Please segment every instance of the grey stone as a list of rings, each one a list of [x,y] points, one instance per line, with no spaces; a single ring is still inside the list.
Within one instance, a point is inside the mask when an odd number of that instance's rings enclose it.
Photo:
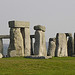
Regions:
[[[38,26],[34,26],[34,30],[41,30],[45,32],[46,30],[45,26],[37,25]]]
[[[30,51],[30,30],[29,27],[30,25],[29,25],[29,22],[23,22],[23,21],[11,21],[9,22],[9,27],[10,27],[10,45],[9,45],[8,53],[11,56],[10,54],[12,54],[13,53],[13,50],[16,50],[16,56],[29,56],[30,55],[31,51]],[[11,51],[12,51],[12,52]],[[11,53],[10,53],[11,52]]]
[[[0,53],[4,54],[3,53],[3,42],[1,38],[0,40]]]
[[[10,36],[11,34],[10,40],[10,44],[8,52],[9,50],[9,52],[13,50],[16,50],[16,55],[19,56],[24,56],[24,48],[22,35],[20,31],[20,28],[15,28],[11,29],[10,33],[11,31]],[[10,54],[10,56],[11,56],[11,55]]]
[[[30,38],[30,29],[29,28],[25,28],[25,56],[27,56],[31,55],[31,46],[30,43],[31,45]]]
[[[62,33],[57,33],[56,40],[56,56],[59,57],[64,57],[68,56],[67,47],[67,41],[66,34]]]
[[[30,24],[29,22],[19,21],[9,21],[9,27],[14,28],[14,27],[23,28],[29,28]]]
[[[12,50],[10,53],[10,57],[16,57],[17,55],[16,54],[16,50]]]
[[[24,58],[28,58],[37,59],[51,59],[53,57],[51,56],[42,56],[34,55],[32,56],[27,56]]]
[[[34,54],[36,55],[43,56],[47,56],[46,44],[45,37],[45,32],[44,32],[41,30],[37,30],[35,33],[35,37],[34,50]]]
[[[56,39],[54,38],[50,38],[49,41],[48,54],[48,56],[55,56],[56,43]]]
[[[75,53],[75,32],[74,34],[74,55]]]
[[[67,46],[68,52],[68,56],[72,56],[73,53],[74,55],[74,40],[72,36],[72,33],[66,33],[67,41]]]

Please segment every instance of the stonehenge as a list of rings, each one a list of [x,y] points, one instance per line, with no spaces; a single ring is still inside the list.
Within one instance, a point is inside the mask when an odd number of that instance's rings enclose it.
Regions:
[[[30,28],[29,30],[30,23],[29,22],[17,21],[9,21],[10,33],[10,43],[8,51],[9,52],[8,55],[12,57],[12,54],[14,54],[14,56],[29,56],[31,52],[30,51]],[[11,52],[12,52],[12,53],[11,54]]]
[[[74,56],[75,58],[75,34],[74,32],[74,36],[73,38],[72,33],[57,33],[56,36],[57,37],[49,38],[48,47],[48,51],[46,47],[45,33],[46,29],[45,26],[39,25],[34,26],[35,33],[33,34],[35,35],[30,35],[30,24],[29,22],[19,21],[10,21],[8,22],[10,30],[10,35],[0,35],[0,58],[4,57],[3,56],[3,39],[10,39],[9,47],[8,48],[8,52],[7,56],[10,57],[18,57],[22,56],[27,58],[40,59],[48,59],[54,57],[63,57]]]

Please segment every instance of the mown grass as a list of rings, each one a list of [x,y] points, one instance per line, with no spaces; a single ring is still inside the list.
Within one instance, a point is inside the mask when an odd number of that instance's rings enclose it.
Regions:
[[[4,58],[0,59],[0,75],[75,75],[75,57],[67,57],[59,58],[55,57],[51,59],[28,59],[21,57],[16,57],[12,58]]]

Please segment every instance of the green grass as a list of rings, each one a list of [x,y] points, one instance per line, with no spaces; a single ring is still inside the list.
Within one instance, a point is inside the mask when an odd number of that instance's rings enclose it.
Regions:
[[[69,57],[59,58],[55,57],[51,59],[28,59],[21,57],[16,57],[12,58],[4,58],[0,59],[0,75],[75,75],[75,57]]]

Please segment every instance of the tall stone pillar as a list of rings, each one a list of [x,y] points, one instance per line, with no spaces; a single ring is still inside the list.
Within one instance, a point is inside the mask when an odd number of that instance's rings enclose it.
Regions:
[[[30,56],[31,55],[31,51],[30,38],[30,29],[29,28],[25,28],[25,56]]]
[[[68,56],[67,47],[67,41],[66,34],[64,33],[57,33],[56,40],[56,56],[59,57],[64,57]]]
[[[10,32],[10,43],[8,51],[10,57],[11,55],[11,57],[18,56],[29,56],[30,54],[30,33],[29,26],[29,22],[17,21],[11,21],[9,22]]]
[[[72,56],[74,53],[74,40],[71,33],[66,33],[66,35],[68,39],[66,40],[68,40],[67,43],[68,55],[68,56]]]
[[[34,30],[36,30],[35,33],[35,38],[34,51],[34,55],[43,56],[47,56],[46,41],[45,40],[45,27],[40,25],[36,25],[38,26],[34,26]]]
[[[0,53],[3,54],[3,42],[1,37],[0,40]]]
[[[74,56],[75,54],[75,32],[74,34]]]
[[[49,40],[48,53],[47,52],[48,56],[55,56],[56,43],[56,39],[54,38],[50,38]]]

